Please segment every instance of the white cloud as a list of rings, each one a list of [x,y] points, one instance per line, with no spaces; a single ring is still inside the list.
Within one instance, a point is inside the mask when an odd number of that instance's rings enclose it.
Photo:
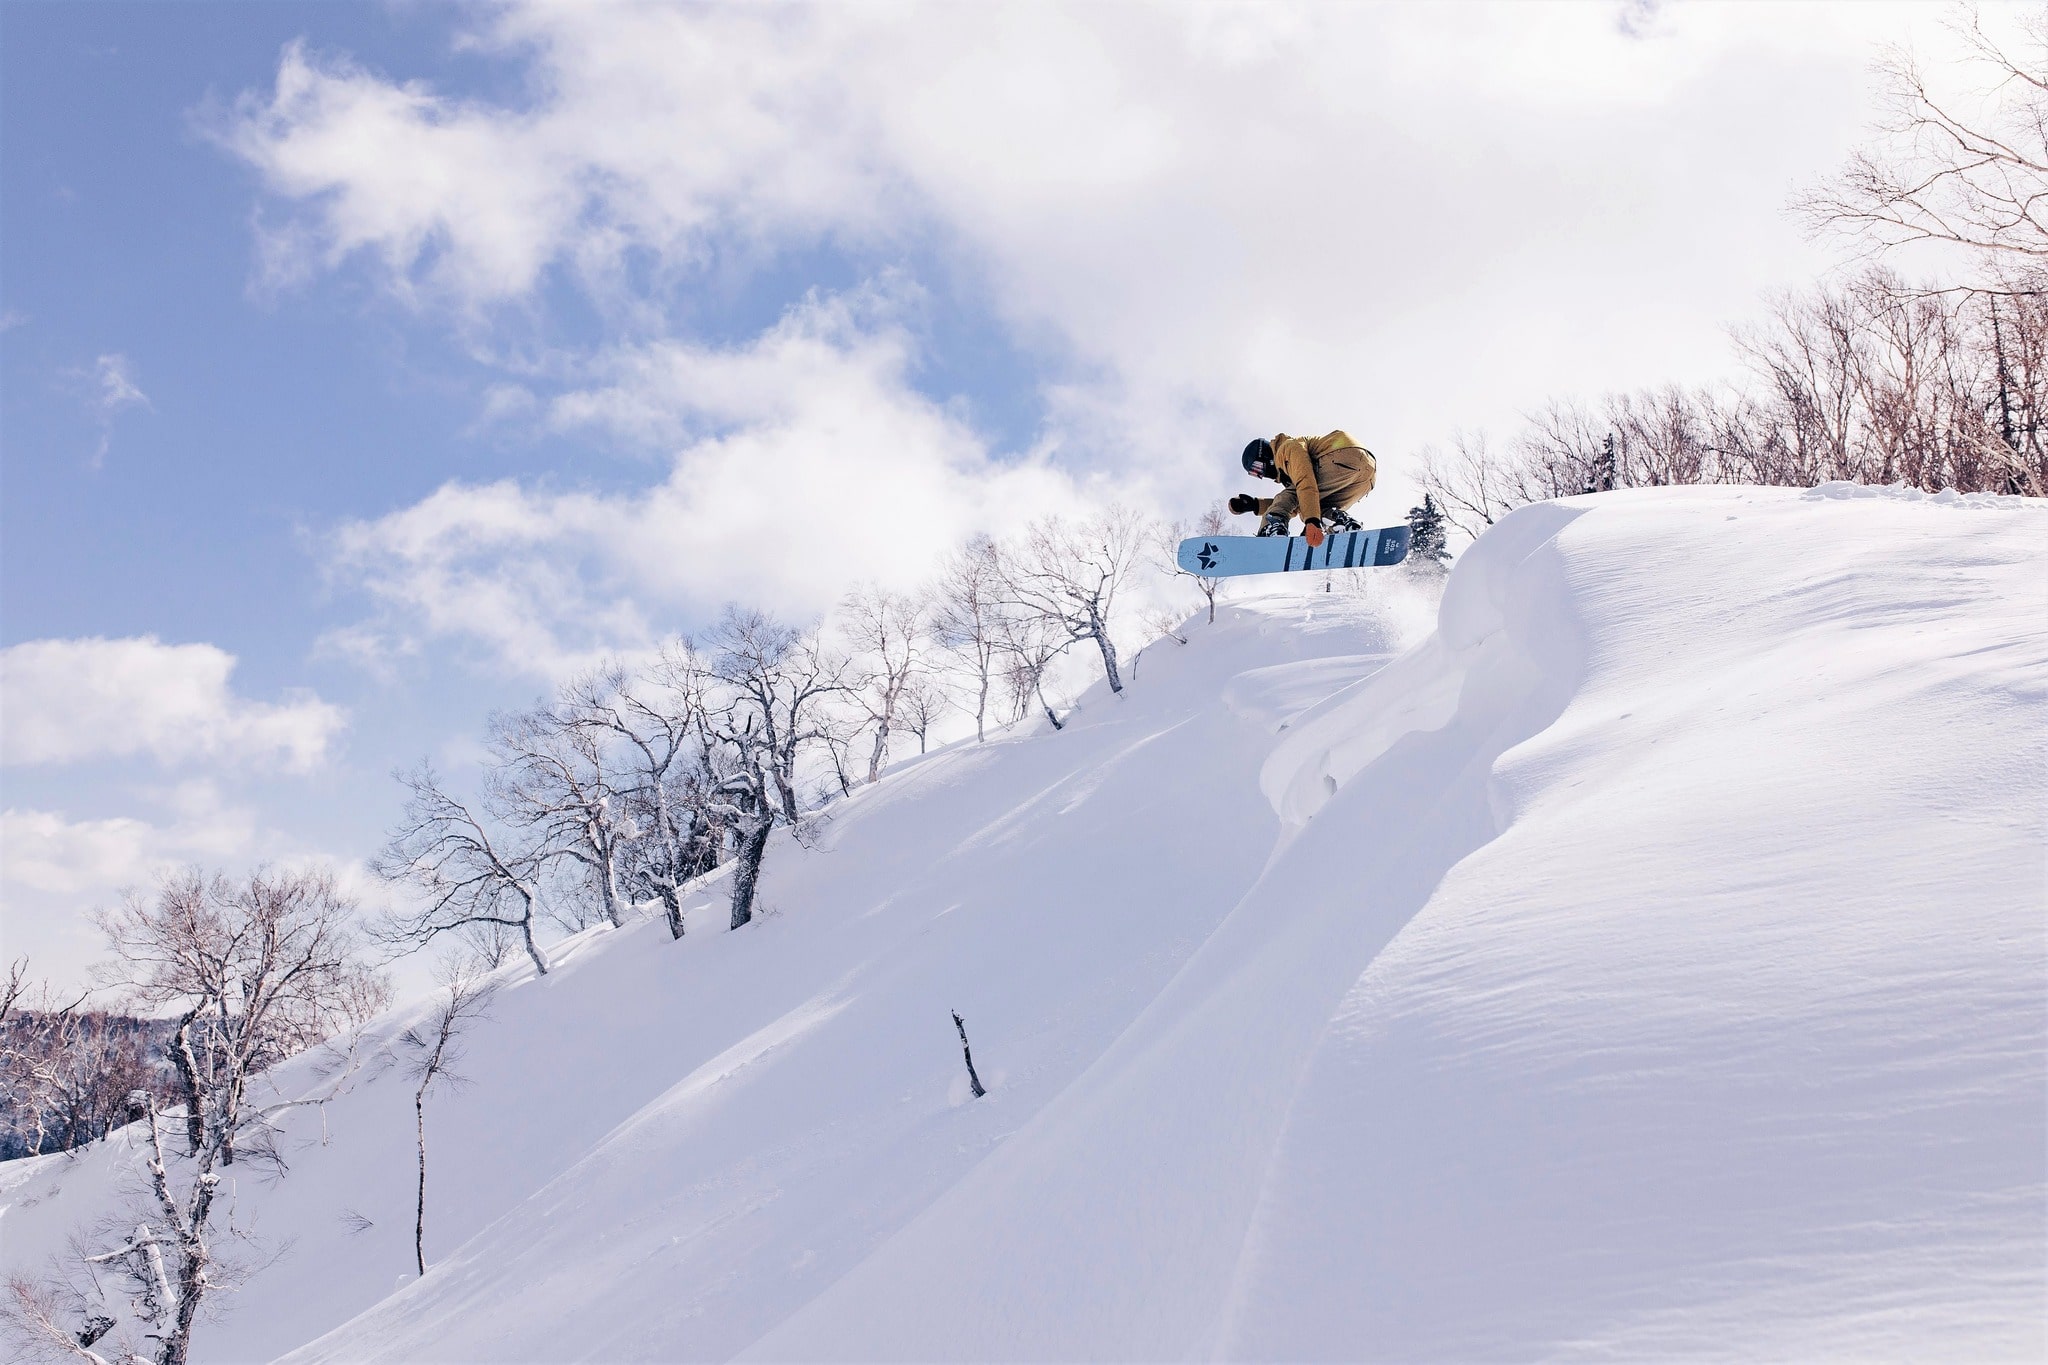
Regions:
[[[0,812],[0,933],[8,960],[28,958],[32,978],[50,980],[60,989],[77,989],[86,982],[89,965],[104,955],[104,946],[84,912],[94,906],[112,905],[128,887],[146,887],[158,873],[198,859],[238,856],[246,841],[235,817],[212,829],[203,824],[166,827],[131,817],[73,820],[56,811],[10,808]]]
[[[474,436],[498,427],[530,420],[540,406],[539,399],[527,386],[514,383],[498,383],[487,387],[476,417],[465,433]]]
[[[166,825],[131,817],[72,820],[58,812],[10,809],[0,814],[0,850],[4,850],[4,880],[13,887],[70,897],[98,893],[103,899],[126,887],[147,884],[158,872],[196,862],[216,862],[246,857],[258,843],[255,821],[248,811],[224,806],[211,786],[190,783],[176,794],[174,819]]]
[[[168,645],[150,637],[119,639],[56,639],[26,642],[0,650],[0,760],[8,764],[46,764],[147,754],[166,764],[201,760],[309,770],[320,764],[346,720],[344,711],[307,693],[279,703],[255,702],[235,695],[229,685],[236,657],[209,644]]]
[[[670,453],[667,479],[632,496],[497,483],[448,485],[415,506],[340,531],[333,562],[383,604],[375,629],[338,632],[330,647],[370,657],[451,633],[485,642],[493,657],[541,674],[650,635],[732,594],[793,611],[824,604],[853,576],[909,576],[954,537],[1072,497],[1072,478],[1174,511],[1235,487],[1235,453],[1249,434],[1345,427],[1382,454],[1382,488],[1361,516],[1399,517],[1414,499],[1405,457],[1451,430],[1507,421],[1553,395],[1712,379],[1732,366],[1723,331],[1766,290],[1810,280],[1828,261],[1782,212],[1788,195],[1864,138],[1869,60],[1879,39],[1938,37],[1938,17],[1915,5],[1484,5],[509,6],[488,11],[467,42],[527,78],[510,104],[463,99],[291,46],[273,90],[243,98],[215,134],[264,179],[268,259],[295,275],[368,259],[401,295],[474,324],[562,273],[635,337],[552,367],[568,387],[550,391],[529,371],[484,399],[481,426],[538,412],[554,431],[594,431]],[[885,304],[915,288],[898,277],[874,300],[813,298],[750,344],[720,348],[650,329],[634,297],[822,243],[961,286],[1047,366],[1046,425],[1023,462],[1003,462],[915,381],[916,341]]]
[[[216,133],[223,143],[259,170],[276,194],[316,206],[314,217],[272,229],[269,254],[280,274],[304,273],[309,253],[328,266],[358,252],[372,253],[405,282],[466,303],[489,303],[526,293],[547,266],[568,255],[599,277],[618,264],[618,251],[647,244],[685,257],[703,244],[697,229],[736,218],[773,226],[796,217],[819,227],[844,225],[848,203],[873,199],[882,187],[875,169],[860,156],[861,134],[845,121],[844,91],[829,68],[833,45],[815,32],[842,26],[830,12],[765,14],[649,7],[615,11],[620,31],[601,46],[621,57],[616,43],[654,42],[665,65],[609,61],[597,84],[578,87],[571,112],[557,107],[521,112],[443,97],[418,84],[385,81],[342,58],[317,56],[296,42],[284,51],[273,91],[244,98]],[[507,52],[551,48],[558,40],[540,14],[503,13],[478,44]],[[619,118],[593,140],[591,119]]]
[[[124,410],[131,407],[151,408],[150,401],[133,379],[130,364],[126,356],[118,352],[97,356],[93,372],[93,389],[90,401],[99,429],[99,439],[88,466],[96,470],[101,466],[110,448],[114,420]]]
[[[1077,484],[1043,457],[995,461],[974,431],[907,384],[912,342],[887,324],[888,299],[869,293],[855,299],[811,299],[747,346],[723,349],[667,340],[617,348],[591,361],[591,384],[555,398],[547,420],[562,431],[592,428],[673,451],[667,478],[652,487],[621,494],[536,489],[513,483],[449,484],[410,508],[341,528],[332,541],[332,567],[368,590],[383,608],[381,638],[393,649],[407,649],[418,633],[481,642],[495,663],[552,679],[610,652],[640,648],[735,597],[798,615],[825,608],[858,579],[907,584],[927,572],[935,553],[979,529],[1002,528],[1081,498]],[[377,653],[359,626],[327,643],[359,658]]]
[[[317,865],[335,870],[343,891],[371,911],[390,905],[390,891],[358,861],[321,856],[280,830],[266,826],[251,807],[230,799],[210,780],[187,780],[162,789],[137,788],[128,795],[131,807],[146,813],[79,819],[56,809],[12,808],[0,812],[0,928],[4,928],[5,958],[29,957],[32,977],[49,979],[64,989],[84,984],[91,964],[105,955],[105,946],[82,911],[113,904],[129,890],[147,892],[164,875],[193,865],[238,874],[262,864],[288,869]]]
[[[99,388],[97,405],[102,414],[109,417],[130,406],[150,406],[148,398],[133,381],[130,371],[130,363],[124,355],[115,353],[100,355],[94,364]]]
[[[532,99],[512,108],[459,100],[290,47],[268,96],[245,98],[219,134],[290,205],[291,247],[330,265],[357,253],[382,261],[394,283],[475,307],[527,295],[550,266],[567,267],[600,292],[636,250],[676,273],[725,254],[835,238],[882,243],[931,232],[958,261],[984,273],[1011,322],[1058,336],[1140,412],[1203,395],[1239,415],[1409,431],[1525,403],[1560,384],[1688,377],[1724,357],[1719,327],[1759,289],[1811,273],[1818,259],[1779,210],[1796,181],[1827,169],[1857,136],[1871,41],[1930,25],[1923,8],[1884,5],[1670,6],[1644,24],[1642,7],[1513,3],[1488,6],[1090,5],[711,7],[517,5],[493,12],[474,45],[527,68]]]

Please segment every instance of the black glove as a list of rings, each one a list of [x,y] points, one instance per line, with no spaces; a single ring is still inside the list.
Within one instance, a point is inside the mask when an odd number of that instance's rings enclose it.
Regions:
[[[1228,507],[1231,513],[1239,515],[1255,513],[1258,509],[1258,501],[1255,496],[1244,494],[1231,496],[1228,502]]]
[[[1323,524],[1320,518],[1306,518],[1304,522],[1303,537],[1311,548],[1318,548],[1324,543],[1325,535]]]

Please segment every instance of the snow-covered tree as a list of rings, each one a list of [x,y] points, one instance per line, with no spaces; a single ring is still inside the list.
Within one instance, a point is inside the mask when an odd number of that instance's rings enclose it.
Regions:
[[[26,957],[16,961],[0,990],[0,1160],[52,1151],[70,1151],[96,1140],[133,1119],[132,1096],[139,1090],[151,1090],[168,1099],[172,1092],[153,1060],[154,1044],[163,1031],[159,1023],[102,1009],[85,1009],[86,993],[59,998],[47,983],[31,986]]]
[[[816,628],[804,629],[781,622],[756,609],[729,606],[710,636],[713,653],[710,674],[728,688],[740,723],[727,733],[747,736],[744,742],[772,781],[781,817],[794,826],[802,817],[797,792],[797,767],[802,754],[824,741],[839,718],[832,715],[832,704],[843,700],[850,689],[848,662],[823,646]]]
[[[771,769],[776,760],[774,747],[768,742],[761,714],[741,699],[707,719],[707,730],[712,739],[709,800],[733,839],[729,929],[738,929],[751,921],[768,839],[777,821],[778,807]]]
[[[804,816],[798,797],[798,763],[809,750],[846,742],[844,703],[850,688],[848,662],[822,644],[817,630],[794,627],[757,610],[729,606],[712,634],[711,676],[723,685],[722,702],[707,708],[706,732],[711,741],[708,792],[713,808],[735,842],[731,927],[737,928],[751,920],[759,873],[770,833],[778,819],[796,828]]]
[[[623,750],[631,768],[626,789],[636,836],[630,848],[631,884],[659,899],[673,936],[682,937],[681,887],[719,865],[723,829],[712,790],[710,716],[712,680],[693,644],[684,638],[666,644],[654,664],[622,691],[611,722],[627,738]]]
[[[195,871],[168,879],[154,897],[135,896],[98,918],[116,956],[104,979],[146,1006],[176,1012],[170,1052],[183,1090],[184,1153],[167,1151],[163,1128],[167,1115],[147,1091],[137,1096],[147,1127],[147,1189],[123,1243],[85,1259],[123,1272],[135,1283],[137,1311],[154,1339],[157,1365],[183,1365],[201,1304],[218,1281],[213,1219],[224,1167],[251,1155],[276,1159],[268,1141],[282,1112],[324,1099],[258,1095],[259,1073],[278,1062],[368,1018],[389,999],[385,981],[363,959],[353,904],[322,869],[293,872],[258,871],[243,882]]]
[[[612,758],[618,736],[592,715],[606,713],[623,680],[616,670],[607,670],[565,685],[555,703],[524,711],[494,715],[490,721],[490,747],[498,765],[490,780],[493,804],[539,854],[556,856],[577,866],[603,918],[615,926],[625,923],[626,898],[621,885],[622,870],[635,832],[619,782],[621,765]],[[584,928],[583,899],[562,896],[555,904],[568,906],[569,928]]]
[[[611,863],[618,884],[660,900],[673,937],[683,936],[680,886],[716,865],[717,830],[707,803],[705,717],[711,681],[690,640],[671,641],[648,668],[632,676],[615,666],[565,689],[557,711],[595,758],[607,804],[579,827],[565,830],[559,846],[587,865],[594,879],[604,868],[597,839],[609,827],[617,832]]]

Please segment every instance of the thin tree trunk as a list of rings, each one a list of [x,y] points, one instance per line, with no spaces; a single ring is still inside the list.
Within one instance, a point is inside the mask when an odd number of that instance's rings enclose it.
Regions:
[[[1097,620],[1093,625],[1093,636],[1099,647],[1109,683],[1113,694],[1121,693],[1123,686],[1118,665],[1117,653],[1109,637],[1106,626]]]
[[[426,1147],[424,1127],[424,1106],[425,1082],[415,1095],[418,1160],[418,1178],[416,1204],[415,1247],[417,1268],[420,1276],[425,1274],[423,1247],[424,1210],[426,1186]]]
[[[547,960],[538,946],[533,935],[533,905],[531,896],[526,896],[527,913],[520,925],[524,947],[535,966],[538,974],[547,975],[549,968]]]
[[[1042,675],[1034,678],[1034,692],[1041,705],[1048,720],[1056,731],[1063,729],[1063,724],[1057,716],[1042,691]]]
[[[887,749],[891,729],[892,717],[886,709],[878,721],[875,741],[868,768],[866,782],[871,785],[877,781]]]
[[[656,886],[656,892],[663,905],[665,917],[672,934],[672,939],[681,939],[685,933],[684,919],[676,889],[673,885],[664,883]]]
[[[226,1102],[223,1106],[223,1126],[220,1143],[220,1165],[227,1166],[233,1165],[236,1131],[236,1119],[240,1111],[241,1100],[245,1092],[245,1082],[239,1076],[230,1085]]]
[[[793,826],[798,823],[800,816],[794,786],[793,775],[786,771],[781,763],[772,764],[772,775],[784,817]],[[843,772],[840,779],[844,782]]]
[[[971,1053],[964,1027],[964,1021],[957,1011],[951,1012],[963,1046],[963,1055],[970,1080],[972,1095],[976,1098],[982,1098],[986,1093],[985,1089],[980,1081],[972,1060]]]
[[[753,828],[742,835],[737,853],[731,905],[731,930],[741,927],[751,921],[761,864],[773,822],[764,812]]]
[[[207,1286],[210,1254],[203,1237],[219,1178],[203,1168],[196,1177],[192,1206],[181,1219],[175,1218],[176,1208],[169,1200],[167,1180],[160,1162],[151,1171],[159,1192],[159,1200],[174,1213],[179,1261],[176,1290],[177,1299],[172,1330],[164,1339],[158,1357],[158,1365],[186,1365],[190,1333]]]
[[[199,1090],[196,1060],[191,1050],[190,1029],[201,1007],[196,1006],[178,1021],[173,1036],[173,1045],[170,1050],[173,1064],[185,1094],[186,1108],[185,1124],[189,1150],[188,1155],[197,1156],[203,1137],[203,1119]]]

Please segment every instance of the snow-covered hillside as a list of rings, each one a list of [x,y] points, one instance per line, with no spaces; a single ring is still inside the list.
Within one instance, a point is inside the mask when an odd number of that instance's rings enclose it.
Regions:
[[[424,1280],[411,1276],[412,1087],[389,1070],[299,1124],[288,1177],[234,1190],[235,1219],[282,1251],[194,1340],[199,1360],[410,1361],[697,1359],[1816,1357],[2041,1358],[2048,1329],[2048,506],[1831,486],[1816,490],[1692,489],[1613,494],[1520,510],[1466,553],[1446,592],[1437,633],[1404,654],[1369,600],[1278,584],[1148,652],[1127,696],[1089,693],[1065,733],[1039,727],[910,762],[836,809],[815,846],[771,849],[763,921],[725,934],[720,886],[704,888],[682,944],[655,922],[583,935],[546,979],[512,972],[459,1069],[473,1084],[429,1101],[435,1169]],[[83,1156],[0,1169],[5,1267],[33,1266],[134,1171],[120,1137]],[[971,1100],[949,1009],[964,1014],[989,1096]]]

